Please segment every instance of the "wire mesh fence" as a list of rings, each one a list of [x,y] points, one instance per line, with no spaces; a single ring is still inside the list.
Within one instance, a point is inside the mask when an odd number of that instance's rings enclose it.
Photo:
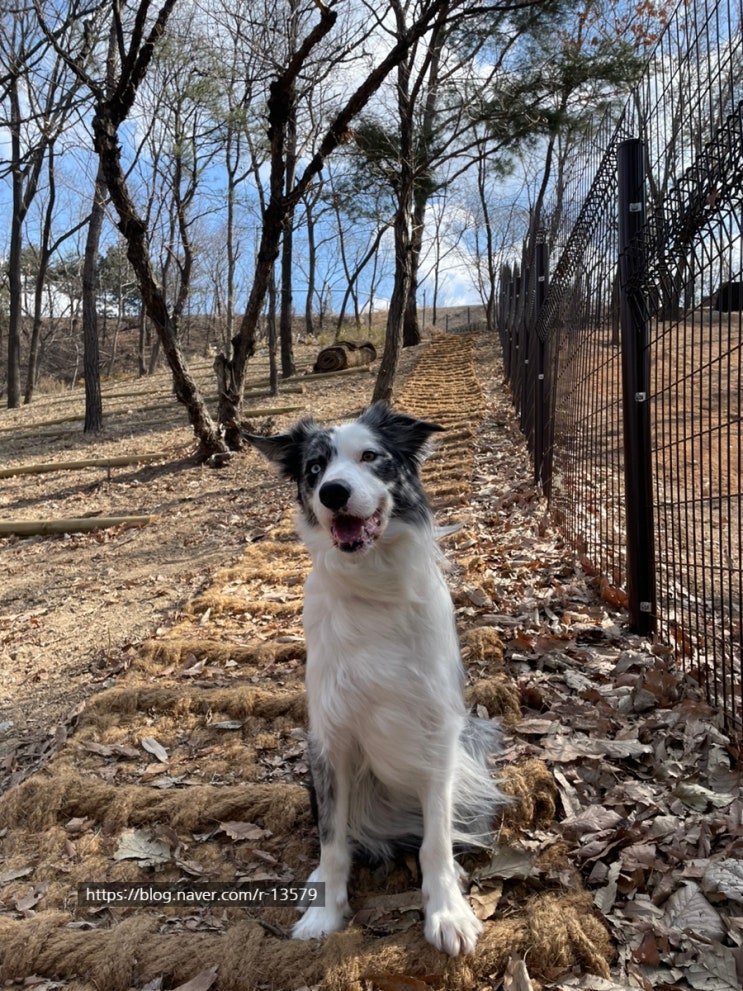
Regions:
[[[520,266],[503,267],[498,323],[507,377],[535,462],[535,478],[549,497],[551,510],[587,566],[599,576],[605,596],[628,606],[634,628],[653,634],[702,684],[732,731],[743,732],[743,689],[741,685],[743,554],[741,388],[741,339],[743,311],[743,51],[740,0],[692,0],[679,6],[660,38],[641,81],[618,120],[608,115],[585,136],[553,206],[533,221]],[[634,155],[639,174],[620,183],[616,166]]]

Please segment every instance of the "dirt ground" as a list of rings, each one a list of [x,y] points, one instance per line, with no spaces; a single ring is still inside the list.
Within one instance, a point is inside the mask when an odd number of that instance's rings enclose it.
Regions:
[[[317,861],[317,839],[308,804],[301,601],[308,560],[292,531],[290,490],[252,450],[218,470],[196,464],[191,434],[170,394],[168,379],[112,383],[107,389],[105,435],[81,438],[82,397],[62,394],[0,416],[3,465],[161,452],[153,463],[11,476],[0,482],[1,519],[50,519],[128,514],[152,515],[150,523],[68,535],[1,538],[3,580],[0,605],[0,985],[50,991],[247,991],[527,988],[594,990],[703,987],[712,970],[725,976],[714,987],[734,991],[743,975],[738,866],[743,834],[743,788],[735,749],[699,693],[661,648],[628,632],[622,608],[602,595],[548,519],[504,385],[494,340],[446,335],[404,353],[396,390],[402,408],[448,427],[423,473],[439,524],[460,527],[443,541],[466,671],[468,704],[482,716],[501,719],[507,734],[497,773],[514,802],[504,813],[495,850],[468,864],[472,904],[485,925],[475,958],[449,961],[422,941],[419,869],[413,857],[387,871],[356,870],[352,883],[355,916],[348,929],[306,947],[286,937],[295,914],[281,906],[261,912],[87,907],[75,897],[76,885],[95,882],[304,880]],[[370,400],[373,376],[365,373],[310,380],[278,400],[286,412],[265,414],[277,401],[255,397],[254,424],[279,431],[306,411],[323,420],[353,416]],[[195,366],[206,394],[213,386],[206,361]],[[298,356],[307,369],[315,353],[305,348]],[[256,381],[266,373],[260,359],[252,365]]]
[[[153,524],[55,536],[0,537],[0,782],[25,775],[64,732],[65,723],[90,694],[111,683],[143,640],[177,620],[181,606],[209,585],[216,570],[229,566],[282,515],[279,492],[264,488],[272,473],[255,452],[247,451],[219,470],[197,464],[192,431],[171,393],[169,372],[162,370],[149,379],[118,380],[103,387],[104,431],[92,437],[83,435],[84,400],[81,389],[40,398],[27,408],[0,411],[0,467],[146,454],[162,452],[162,459],[153,463],[21,475],[0,479],[0,520],[51,520],[92,516],[154,515]],[[303,393],[288,393],[277,401],[264,397],[245,403],[251,409],[292,407],[287,415],[252,417],[259,427],[279,430],[307,412],[326,420],[351,416],[367,405],[374,381],[367,370],[312,382]],[[296,358],[299,371],[310,373],[318,348],[297,344]],[[209,362],[196,360],[191,370],[207,396],[212,388]],[[250,382],[259,382],[268,376],[267,356],[259,353],[251,364]],[[402,387],[422,348],[404,352],[397,384]]]

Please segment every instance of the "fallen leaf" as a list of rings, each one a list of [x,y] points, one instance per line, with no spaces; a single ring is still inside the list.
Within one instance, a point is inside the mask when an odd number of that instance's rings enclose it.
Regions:
[[[699,812],[705,812],[710,806],[716,808],[724,808],[731,804],[736,796],[732,794],[719,794],[698,784],[687,781],[677,783],[675,794],[687,807]]]
[[[126,829],[122,833],[113,856],[113,860],[120,860],[133,859],[138,861],[140,866],[154,866],[171,861],[171,850],[169,845],[161,840],[155,838],[143,830],[133,829]]]
[[[0,887],[14,880],[17,880],[32,873],[34,868],[31,865],[26,867],[11,869],[7,869],[1,872],[0,873]]]
[[[712,862],[704,872],[702,880],[702,890],[706,893],[717,893],[722,894],[731,901],[743,903],[743,861],[736,859],[728,858],[720,861]]]
[[[470,900],[475,915],[479,920],[484,921],[491,918],[495,913],[502,894],[502,883],[496,887],[486,891],[480,891],[470,894]]]
[[[224,832],[232,839],[237,841],[246,840],[259,840],[271,836],[271,832],[260,827],[253,823],[237,821],[227,821],[225,822],[220,822],[220,828]]]
[[[740,985],[737,972],[734,952],[729,948],[716,943],[712,943],[703,947],[697,960],[691,961],[684,975],[689,984],[699,991],[739,991]]]
[[[655,934],[651,932],[646,932],[643,937],[640,944],[632,953],[632,959],[641,964],[656,967],[660,965],[661,958]]]
[[[156,759],[163,763],[168,763],[169,759],[167,751],[159,742],[152,737],[147,736],[142,738],[140,742],[142,747],[149,753],[156,757]]]
[[[503,987],[504,991],[533,991],[533,986],[524,959],[519,957],[513,952],[507,964],[503,979]]]
[[[27,916],[33,914],[31,910],[39,903],[46,893],[49,886],[49,882],[45,881],[36,885],[32,888],[24,895],[17,899],[14,903],[16,910]]]
[[[666,903],[663,915],[664,924],[670,929],[690,932],[709,940],[722,940],[725,931],[720,915],[707,900],[696,882],[689,881],[670,896]]]
[[[473,882],[495,877],[503,879],[510,879],[515,878],[524,879],[534,874],[534,855],[528,852],[502,846],[495,851],[489,864],[475,870],[472,875]]]
[[[420,923],[421,913],[420,891],[407,891],[398,893],[380,895],[368,899],[362,909],[353,916],[354,921],[374,931],[382,930],[385,934],[404,931]]]
[[[108,757],[112,755],[112,746],[99,743],[95,741],[90,740],[83,742],[82,747],[83,749],[100,756]]]
[[[580,812],[581,806],[580,799],[577,791],[559,768],[555,767],[552,771],[553,776],[558,784],[560,796],[564,812],[568,818],[573,818]]]
[[[613,829],[623,820],[623,816],[611,809],[598,805],[590,805],[576,815],[566,819],[559,825],[565,837],[581,841],[588,833],[597,833]]]
[[[204,866],[197,861],[191,860],[183,860],[179,859],[174,862],[186,873],[195,877],[200,877],[204,875],[205,871]]]
[[[559,983],[549,985],[555,991],[574,991],[574,989],[579,989],[579,991],[637,991],[637,985],[618,984],[610,980],[593,975],[587,975],[588,976],[574,977],[565,979]]]
[[[217,979],[218,966],[214,965],[202,971],[193,978],[185,983],[173,989],[173,991],[208,991]]]
[[[618,887],[617,882],[621,866],[618,861],[610,866],[607,876],[607,884],[601,888],[597,889],[594,895],[594,903],[599,910],[606,916],[610,914],[614,906],[616,900]]]
[[[88,817],[74,817],[65,824],[65,830],[70,833],[83,833],[90,829],[94,824],[95,820]]]
[[[520,721],[514,728],[516,733],[520,735],[545,735],[558,732],[561,728],[561,724],[557,721],[551,719],[539,718],[532,718]]]

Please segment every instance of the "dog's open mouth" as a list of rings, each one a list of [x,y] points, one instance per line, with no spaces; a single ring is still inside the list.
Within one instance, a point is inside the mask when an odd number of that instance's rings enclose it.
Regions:
[[[368,549],[381,534],[383,527],[383,517],[382,510],[378,509],[374,514],[366,519],[342,513],[338,513],[334,516],[331,528],[331,532],[335,546],[346,553],[352,553]]]

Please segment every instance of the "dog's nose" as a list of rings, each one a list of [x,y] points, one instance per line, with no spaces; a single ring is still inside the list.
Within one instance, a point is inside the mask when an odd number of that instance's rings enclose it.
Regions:
[[[338,481],[331,481],[323,484],[319,490],[319,497],[322,504],[327,508],[333,511],[337,511],[344,507],[350,498],[351,490],[349,486],[342,482]]]

